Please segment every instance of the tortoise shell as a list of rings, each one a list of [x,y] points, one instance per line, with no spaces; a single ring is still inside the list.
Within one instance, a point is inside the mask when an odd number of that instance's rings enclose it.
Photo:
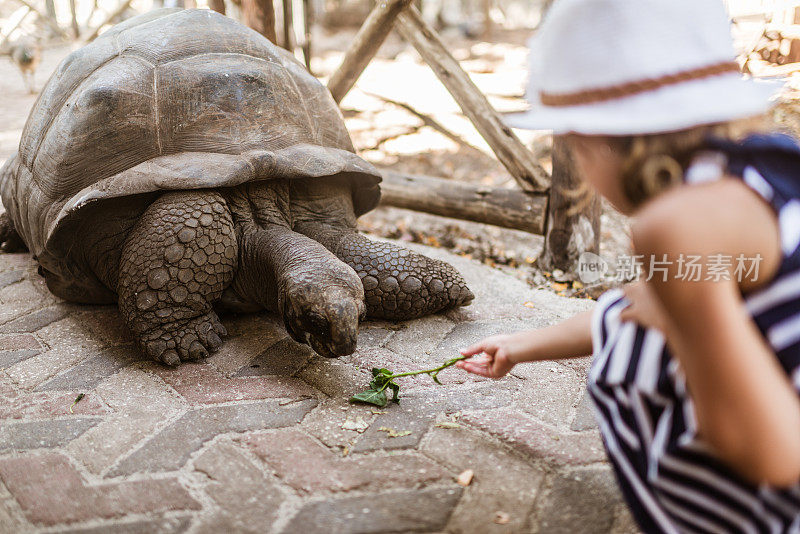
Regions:
[[[19,151],[0,171],[0,195],[18,231],[34,255],[53,255],[53,248],[64,250],[75,235],[58,231],[90,205],[108,199],[172,190],[234,186],[249,181],[346,175],[351,182],[356,216],[372,209],[379,201],[380,172],[356,155],[340,111],[329,92],[294,58],[256,32],[220,14],[206,10],[162,9],[135,17],[113,27],[94,42],[70,54],[60,63],[35,104],[22,134]]]

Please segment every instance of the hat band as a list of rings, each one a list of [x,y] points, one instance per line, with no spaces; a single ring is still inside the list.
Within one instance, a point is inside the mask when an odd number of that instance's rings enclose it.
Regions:
[[[739,66],[734,60],[716,64],[649,79],[623,83],[618,85],[569,93],[552,93],[540,92],[540,100],[543,105],[554,107],[571,106],[612,100],[654,90],[661,87],[704,78],[730,72],[739,72]]]

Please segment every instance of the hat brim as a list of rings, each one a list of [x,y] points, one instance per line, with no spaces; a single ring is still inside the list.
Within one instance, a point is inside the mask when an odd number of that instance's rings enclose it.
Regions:
[[[743,79],[737,72],[718,76],[665,86],[655,90],[618,99],[575,106],[558,107],[535,105],[526,112],[509,114],[504,117],[505,123],[511,127],[536,130],[551,130],[557,135],[572,133],[588,135],[628,135],[662,133],[681,130],[701,125],[722,122],[764,114],[772,105],[771,99],[783,84],[770,81]]]

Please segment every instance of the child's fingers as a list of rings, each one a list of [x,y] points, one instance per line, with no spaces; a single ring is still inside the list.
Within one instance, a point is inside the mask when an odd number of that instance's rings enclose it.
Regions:
[[[480,342],[465,348],[464,348],[459,351],[461,355],[467,356],[471,356],[480,353],[484,351],[484,343]]]
[[[497,347],[496,336],[485,338],[478,342],[470,346],[459,351],[462,355],[467,356],[478,354],[482,352],[493,353]]]
[[[458,362],[464,365],[458,366],[464,370],[474,374],[490,378],[493,376],[490,368],[486,364],[482,364],[475,362],[465,362]]]

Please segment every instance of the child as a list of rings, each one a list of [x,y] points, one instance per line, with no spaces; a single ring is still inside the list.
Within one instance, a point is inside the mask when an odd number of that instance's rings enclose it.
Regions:
[[[643,281],[603,294],[594,310],[543,330],[488,337],[461,352],[482,357],[458,363],[460,368],[486,377],[501,378],[517,363],[595,354],[587,383],[608,454],[630,508],[644,532],[800,532],[800,149],[795,141],[749,120],[768,111],[770,87],[739,77],[728,23],[721,0],[557,0],[535,39],[529,97],[535,101],[531,111],[516,117],[514,125],[565,135],[582,177],[622,212],[631,215],[633,246],[643,262]]]

